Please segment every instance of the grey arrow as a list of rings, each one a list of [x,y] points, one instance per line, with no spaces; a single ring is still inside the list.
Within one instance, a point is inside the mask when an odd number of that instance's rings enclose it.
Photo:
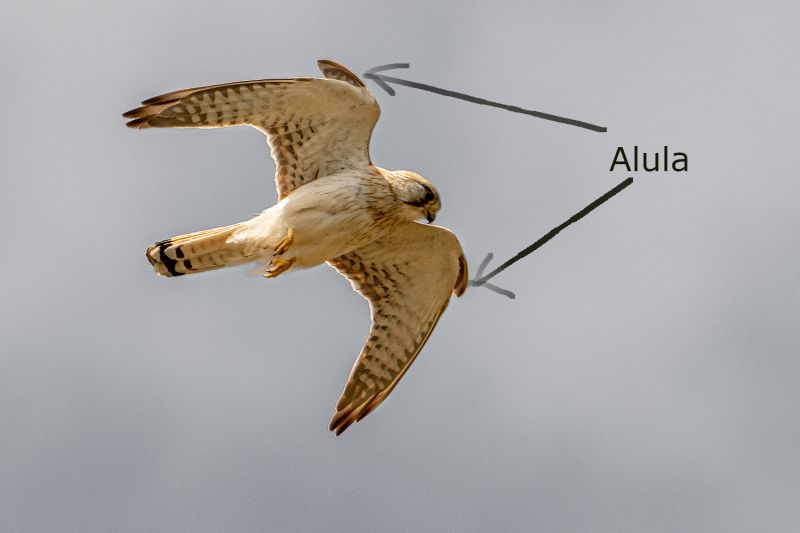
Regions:
[[[606,132],[608,128],[586,122],[537,111],[525,109],[520,107],[500,103],[454,91],[444,89],[430,85],[411,81],[379,73],[388,70],[411,67],[409,63],[393,63],[378,66],[368,70],[363,74],[364,78],[375,82],[390,95],[395,96],[395,91],[389,84],[393,84],[410,87],[474,103],[498,108],[513,112],[574,126],[597,132]]]
[[[633,178],[629,177],[595,200],[561,224],[552,229],[546,234],[535,242],[512,257],[488,274],[483,274],[493,257],[492,253],[487,254],[479,267],[475,278],[469,282],[470,286],[482,286],[513,299],[516,295],[512,292],[488,283],[489,280],[510,266],[533,252],[556,236],[563,229],[576,222],[632,184]]]

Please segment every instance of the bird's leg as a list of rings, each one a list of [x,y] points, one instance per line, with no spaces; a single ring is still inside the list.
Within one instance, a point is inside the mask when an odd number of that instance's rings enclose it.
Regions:
[[[286,236],[275,246],[274,251],[274,255],[281,255],[287,251],[293,242],[294,232],[293,228],[288,227],[288,231]]]
[[[273,258],[270,263],[268,268],[264,274],[264,277],[269,278],[273,278],[290,269],[296,260],[296,256],[287,260],[279,258]]]

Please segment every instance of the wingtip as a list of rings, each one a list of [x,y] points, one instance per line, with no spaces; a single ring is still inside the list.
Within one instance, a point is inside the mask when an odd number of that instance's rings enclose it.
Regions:
[[[142,106],[129,110],[122,114],[123,118],[136,119],[143,118],[151,116],[154,114],[154,108],[151,106]]]
[[[142,129],[150,127],[149,123],[149,119],[152,118],[151,107],[147,106],[141,106],[125,112],[121,116],[127,119],[132,119],[127,122],[126,126],[133,129]]]
[[[151,105],[159,103],[163,99],[163,95],[158,95],[160,96],[155,96],[142,101],[141,103],[143,107],[144,106]]]
[[[354,423],[360,421],[363,416],[358,416],[363,411],[363,407],[358,408],[354,408],[352,404],[344,406],[337,405],[337,409],[329,424],[329,430],[335,432],[336,436],[340,435]]]
[[[350,419],[348,420],[345,412],[341,411],[337,411],[329,424],[328,429],[335,433],[335,437],[340,435],[356,420]]]
[[[149,117],[143,117],[141,118],[137,118],[126,123],[126,126],[133,129],[145,129],[150,127],[148,123]]]
[[[148,99],[142,101],[142,106],[145,106],[157,104],[162,104],[179,100],[181,95],[188,92],[191,92],[191,90],[184,89],[182,90],[174,91],[155,96]]]
[[[151,108],[147,106],[142,106],[129,110],[122,114],[122,118],[131,119],[126,124],[127,127],[135,129],[141,129],[149,127],[148,120],[151,115],[150,110]]]

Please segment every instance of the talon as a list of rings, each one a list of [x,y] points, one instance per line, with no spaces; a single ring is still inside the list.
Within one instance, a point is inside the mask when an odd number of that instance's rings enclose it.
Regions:
[[[287,234],[274,248],[274,255],[280,255],[286,252],[289,248],[293,242],[293,237],[294,233],[293,229],[289,226]]]
[[[287,259],[273,258],[271,262],[270,261],[270,266],[264,274],[264,277],[269,278],[273,278],[290,269],[295,262],[296,258]]]

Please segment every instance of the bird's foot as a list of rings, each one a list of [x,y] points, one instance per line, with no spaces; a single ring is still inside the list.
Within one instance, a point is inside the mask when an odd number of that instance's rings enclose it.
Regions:
[[[294,233],[293,229],[289,226],[287,234],[274,248],[274,255],[281,255],[287,251],[293,242]]]
[[[269,278],[273,278],[290,269],[294,263],[296,259],[294,257],[290,259],[273,258],[270,263],[267,270],[264,274],[264,277]]]

